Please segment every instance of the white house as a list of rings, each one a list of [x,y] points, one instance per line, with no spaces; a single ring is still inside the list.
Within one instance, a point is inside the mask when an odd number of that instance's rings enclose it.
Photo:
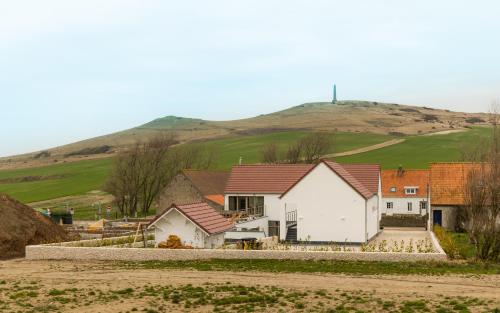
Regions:
[[[224,244],[224,232],[234,227],[233,224],[217,212],[211,206],[204,202],[179,205],[172,204],[171,207],[151,221],[147,228],[155,229],[155,240],[156,246],[161,242],[167,240],[170,235],[175,235],[179,237],[184,245],[191,246],[195,248],[218,248]]]
[[[355,165],[343,165],[325,160],[315,165],[293,164],[259,165],[245,165],[233,167],[225,192],[225,212],[236,220],[236,228],[241,231],[254,229],[265,232],[268,236],[277,235],[282,240],[306,240],[312,242],[344,242],[359,243],[366,242],[379,232],[379,203],[381,198],[380,169],[378,165],[359,164]]]
[[[428,213],[430,192],[429,191],[429,170],[405,170],[401,168],[397,170],[382,170],[382,192],[383,200],[382,213],[389,215],[399,214],[418,215],[425,215]]]

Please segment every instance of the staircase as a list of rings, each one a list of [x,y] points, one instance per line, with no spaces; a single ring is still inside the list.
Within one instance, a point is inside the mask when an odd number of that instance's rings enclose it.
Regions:
[[[288,227],[287,230],[286,236],[285,240],[288,242],[297,242],[297,230],[296,226],[291,226],[293,227]]]

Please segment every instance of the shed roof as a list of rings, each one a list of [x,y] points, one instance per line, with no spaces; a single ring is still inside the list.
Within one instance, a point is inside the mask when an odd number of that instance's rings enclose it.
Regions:
[[[213,195],[223,195],[225,187],[230,175],[230,171],[222,171],[200,170],[184,170],[183,173],[192,183],[204,196]]]
[[[204,202],[200,202],[198,203],[183,204],[179,205],[173,204],[170,208],[163,213],[155,217],[148,226],[148,228],[154,225],[158,221],[174,209],[178,211],[208,234],[210,235],[220,233],[232,228],[234,224],[214,210],[211,206]]]
[[[428,191],[430,171],[422,169],[420,170],[382,170],[382,193],[383,197],[405,198],[418,197],[420,198],[427,197]],[[407,195],[405,192],[404,187],[418,187],[415,195]],[[391,191],[392,187],[396,189],[395,191]]]
[[[465,186],[467,177],[472,169],[479,169],[481,165],[477,164],[464,162],[460,163],[430,163],[430,170],[431,194],[431,203],[434,205],[465,205]]]

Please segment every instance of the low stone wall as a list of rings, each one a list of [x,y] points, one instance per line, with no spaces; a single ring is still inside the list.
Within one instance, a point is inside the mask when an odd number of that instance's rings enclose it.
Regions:
[[[26,246],[26,259],[35,260],[107,260],[134,261],[149,261],[158,260],[162,261],[175,260],[194,260],[217,259],[278,259],[301,260],[348,260],[371,261],[432,261],[430,260],[442,261],[447,259],[446,254],[442,253],[411,253],[357,252],[313,251],[287,251],[265,250],[251,250],[247,251],[241,250],[203,249],[182,249],[176,250],[152,248],[123,248],[101,247],[79,247],[44,245]]]

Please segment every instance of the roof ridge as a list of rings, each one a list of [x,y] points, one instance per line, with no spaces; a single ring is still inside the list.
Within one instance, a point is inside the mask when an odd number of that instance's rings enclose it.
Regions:
[[[334,161],[324,161],[326,164],[340,176],[344,178],[348,177],[348,178],[361,185],[365,190],[362,192],[346,179],[345,179],[350,186],[359,192],[364,196],[363,193],[367,191],[367,194],[374,194],[369,190],[370,189],[366,186],[350,173],[343,167],[343,165]],[[343,174],[339,173],[333,168],[331,168],[331,164],[338,165],[344,172]],[[357,164],[355,165],[360,165],[358,164]]]

